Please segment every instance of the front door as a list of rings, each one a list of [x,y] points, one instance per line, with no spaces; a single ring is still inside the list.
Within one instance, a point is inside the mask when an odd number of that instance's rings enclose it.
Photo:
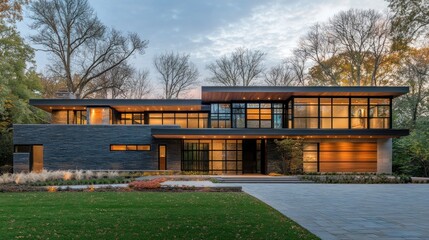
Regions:
[[[38,173],[42,172],[43,168],[43,145],[33,145],[32,150],[32,157],[30,165],[31,165],[31,171]]]
[[[167,168],[166,163],[167,165],[167,158],[166,160],[167,154],[167,146],[163,144],[159,145],[158,146],[158,156],[159,170],[166,170]]]
[[[256,140],[243,140],[242,145],[242,154],[243,160],[242,158],[243,164],[243,173],[257,173],[257,147]]]

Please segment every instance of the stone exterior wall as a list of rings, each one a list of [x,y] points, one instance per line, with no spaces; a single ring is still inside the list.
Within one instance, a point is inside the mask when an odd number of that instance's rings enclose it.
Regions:
[[[152,138],[151,131],[152,126],[144,125],[64,125],[36,124],[34,125],[14,125],[14,144],[27,145],[39,144],[44,146],[44,168],[49,170],[66,169],[108,170],[112,169],[119,170],[158,170],[158,144],[167,144],[167,168],[170,170],[180,170],[180,152],[181,144],[180,140],[157,140]],[[151,144],[151,151],[110,151],[110,144]],[[155,126],[170,128],[173,126]]]
[[[390,138],[388,139],[378,139],[377,142],[377,173],[381,174],[382,173],[391,174],[392,172],[392,139]]]
[[[269,139],[267,140],[266,141],[266,174],[272,173],[273,172],[280,173],[282,169],[281,168],[282,161],[278,154],[276,149],[276,145],[273,139]]]

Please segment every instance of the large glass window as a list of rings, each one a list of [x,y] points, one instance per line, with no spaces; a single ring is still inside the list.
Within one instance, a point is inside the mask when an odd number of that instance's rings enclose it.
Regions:
[[[390,128],[390,99],[382,98],[372,98],[371,100],[370,98],[369,115],[369,120],[370,128],[382,128],[380,129]]]
[[[273,111],[273,128],[282,128],[283,126],[283,114],[284,116],[283,109],[283,104],[281,103],[274,103],[273,105],[272,103]]]
[[[111,109],[107,107],[90,107],[92,108],[88,108],[89,118],[89,124],[110,124],[111,122]]]
[[[195,113],[191,112],[187,113],[179,112],[174,113],[149,113],[149,125],[178,125],[182,128],[207,128],[208,122],[208,113]]]
[[[232,104],[233,110],[232,108],[233,112],[232,118],[233,120],[233,128],[245,128],[245,118],[246,108],[245,103],[234,103]]]
[[[242,140],[184,140],[183,143],[182,168],[183,171],[196,171],[207,172],[213,174],[242,174]]]
[[[77,124],[87,124],[87,111],[85,110],[81,111],[80,109],[79,111],[75,111],[74,115],[75,117],[75,121],[73,121]]]
[[[336,129],[343,128],[349,128],[349,98],[332,98],[332,105],[333,103],[332,110],[332,128]]]
[[[247,121],[247,128],[271,128],[271,103],[247,103],[247,115],[246,113]]]
[[[368,99],[366,98],[351,98],[351,106],[350,110],[351,116],[351,128],[368,128]]]
[[[131,113],[120,113],[118,121],[118,124],[127,125],[129,124],[133,124],[133,114]]]
[[[230,104],[224,103],[215,103],[211,104],[211,127],[214,128],[231,128],[231,108]]]
[[[295,98],[294,101],[293,111],[294,121],[294,128],[318,128],[318,98]]]
[[[293,128],[311,128],[332,129],[357,129],[380,128],[390,128],[390,98],[361,98],[321,97],[319,98],[294,98],[292,103],[288,103],[288,118],[293,120]],[[289,127],[291,127],[292,123],[289,123]]]

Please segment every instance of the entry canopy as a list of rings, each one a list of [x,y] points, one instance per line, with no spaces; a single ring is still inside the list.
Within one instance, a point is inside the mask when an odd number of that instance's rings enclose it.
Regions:
[[[226,139],[230,138],[233,139],[264,139],[299,138],[328,138],[332,139],[339,138],[389,138],[409,135],[409,129],[254,129],[218,128],[200,129],[178,128],[167,128],[163,127],[159,128],[155,128],[151,129],[153,138],[168,139]]]

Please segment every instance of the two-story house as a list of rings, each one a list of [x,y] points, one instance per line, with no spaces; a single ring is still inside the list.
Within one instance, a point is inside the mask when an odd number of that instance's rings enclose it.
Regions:
[[[51,124],[36,124],[14,125],[14,171],[39,171],[44,168],[49,170],[68,169],[107,170],[168,170],[199,171],[214,174],[236,174],[257,173],[266,174],[273,171],[272,163],[279,158],[274,139],[299,138],[304,141],[303,171],[308,172],[365,172],[392,173],[392,139],[409,134],[408,129],[392,129],[392,102],[394,98],[408,92],[408,87],[277,87],[255,86],[251,87],[202,87],[202,100],[78,99],[32,99],[29,104],[51,113]]]

